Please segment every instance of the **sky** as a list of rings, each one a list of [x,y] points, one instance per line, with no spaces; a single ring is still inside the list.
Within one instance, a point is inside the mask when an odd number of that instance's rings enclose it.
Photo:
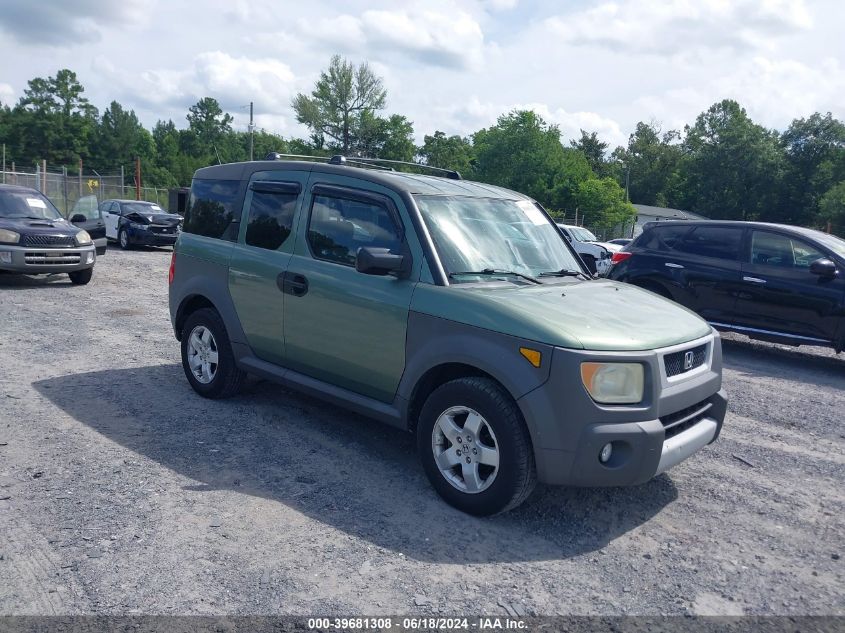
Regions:
[[[0,0],[0,103],[13,104],[21,97],[29,79],[54,75],[62,67],[76,71],[90,101],[102,111],[113,99],[134,110],[146,127],[168,118],[183,128],[188,107],[206,95],[216,98],[234,117],[234,128],[247,129],[249,101],[254,102],[257,126],[284,136],[308,136],[296,120],[289,102],[296,93],[309,92],[335,52],[356,63],[366,60],[383,79],[388,92],[386,114],[401,113],[413,121],[418,141],[437,130],[464,135],[495,123],[498,116],[515,108],[532,108],[560,128],[564,142],[579,135],[579,129],[594,131],[613,147],[624,143],[638,121],[658,122],[663,130],[680,129],[710,105],[726,97],[738,100],[756,122],[782,131],[794,119],[820,111],[845,119],[845,4],[838,0],[398,0],[292,1],[286,0]]]

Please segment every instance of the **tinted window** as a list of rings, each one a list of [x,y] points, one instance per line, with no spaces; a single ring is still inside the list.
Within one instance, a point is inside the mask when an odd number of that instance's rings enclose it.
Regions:
[[[296,208],[297,194],[276,192],[264,192],[254,191],[252,197],[249,209],[246,233],[246,243],[253,246],[273,250],[278,249],[286,240],[291,233],[293,220]]]
[[[671,250],[677,247],[679,241],[691,228],[687,225],[672,226],[666,226],[654,227],[646,230],[643,235],[639,238],[636,245],[643,248],[647,248],[657,250]]]
[[[696,227],[684,237],[682,241],[673,248],[678,251],[688,254],[728,260],[738,260],[740,251],[742,236],[742,229],[736,228],[703,226],[705,227]]]
[[[752,234],[751,261],[755,264],[786,268],[809,269],[811,263],[820,258],[824,257],[823,253],[804,242],[783,235],[762,231],[754,231]]]
[[[192,184],[189,206],[186,211],[183,228],[184,232],[232,241],[237,241],[239,209],[236,208],[239,197],[239,181],[226,180],[207,180],[195,179]]]
[[[362,247],[382,247],[397,252],[401,244],[400,233],[387,209],[379,204],[323,195],[316,195],[313,200],[309,222],[308,239],[313,254],[317,258],[348,265],[354,265],[358,249]]]

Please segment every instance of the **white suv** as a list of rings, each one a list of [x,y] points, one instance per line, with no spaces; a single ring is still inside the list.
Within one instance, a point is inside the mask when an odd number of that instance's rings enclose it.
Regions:
[[[582,259],[590,271],[605,277],[610,268],[612,254],[620,250],[622,246],[606,242],[599,242],[594,234],[582,227],[572,225],[559,224],[557,225]]]

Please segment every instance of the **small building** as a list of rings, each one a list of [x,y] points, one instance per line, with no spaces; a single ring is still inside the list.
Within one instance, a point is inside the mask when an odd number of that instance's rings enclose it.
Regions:
[[[643,227],[647,222],[670,220],[708,220],[704,216],[687,211],[676,209],[637,204],[634,204],[637,214],[636,222],[634,226],[632,237],[636,237],[642,233]]]

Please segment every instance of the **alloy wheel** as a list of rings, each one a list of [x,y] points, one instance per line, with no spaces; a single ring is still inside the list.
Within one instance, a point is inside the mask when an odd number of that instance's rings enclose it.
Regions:
[[[436,465],[445,479],[454,487],[462,492],[476,494],[486,490],[494,481],[499,469],[499,446],[492,429],[484,417],[474,410],[465,406],[454,406],[441,413],[433,427],[431,445]]]
[[[203,325],[198,325],[191,331],[187,344],[187,350],[188,364],[195,379],[202,384],[210,384],[217,373],[218,365],[218,350],[216,341],[211,331]]]

